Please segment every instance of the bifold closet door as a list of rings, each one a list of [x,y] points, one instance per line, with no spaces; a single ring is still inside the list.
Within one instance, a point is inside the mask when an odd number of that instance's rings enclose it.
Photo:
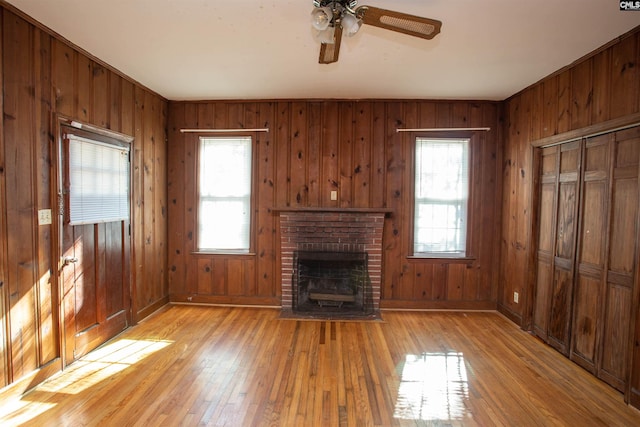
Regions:
[[[629,345],[637,260],[640,145],[640,127],[629,129],[543,149],[541,153],[538,248],[537,257],[536,299],[534,307],[534,332],[549,344],[598,377],[619,390],[624,391],[629,377]]]
[[[574,295],[574,318],[572,324],[572,338],[571,359],[594,374],[596,370],[598,343],[602,333],[601,320],[603,313],[605,266],[607,239],[607,232],[609,224],[610,163],[613,135],[604,135],[586,140],[583,155],[583,162],[581,178],[581,196],[576,269]]]
[[[534,320],[535,332],[549,344],[564,354],[569,354],[572,297],[579,193],[579,176],[581,157],[580,140],[547,149],[543,152],[540,207],[540,226],[537,271],[538,271]]]
[[[575,261],[576,235],[578,211],[580,162],[581,158],[580,141],[577,141],[561,145],[560,152],[557,214],[553,276],[548,337],[548,343],[564,354],[569,353],[571,311],[573,292],[573,281]]]
[[[608,244],[605,298],[601,303],[604,309],[603,317],[602,356],[597,371],[597,376],[619,390],[624,391],[628,376],[628,351],[633,295],[636,271],[636,250],[638,227],[638,177],[640,158],[640,126],[627,130],[616,132],[614,141],[611,202],[611,217]]]

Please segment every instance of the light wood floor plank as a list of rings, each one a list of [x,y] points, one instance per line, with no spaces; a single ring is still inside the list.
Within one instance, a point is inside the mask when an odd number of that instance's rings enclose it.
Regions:
[[[269,309],[170,305],[86,356],[17,401],[0,402],[0,425],[93,426],[379,426],[640,426],[640,412],[624,404],[622,395],[496,313],[428,312],[383,312],[383,321],[353,322],[306,321],[280,318],[277,310]]]

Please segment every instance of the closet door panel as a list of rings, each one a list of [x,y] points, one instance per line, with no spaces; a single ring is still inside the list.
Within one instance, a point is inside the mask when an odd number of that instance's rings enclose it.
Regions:
[[[601,303],[600,295],[602,290],[602,282],[601,277],[590,277],[586,274],[580,274],[576,285],[574,309],[576,314],[573,324],[573,341],[571,359],[592,373],[595,373],[596,359],[598,318],[600,312],[599,307]]]
[[[534,333],[541,338],[546,341],[547,337],[549,311],[550,286],[552,283],[552,267],[551,258],[548,256],[543,257],[539,255],[538,260],[536,286],[536,295],[534,311]]]
[[[634,270],[635,249],[636,233],[635,219],[637,208],[637,176],[627,177],[628,171],[623,174],[617,171],[614,176],[615,184],[613,194],[613,201],[611,235],[611,239],[609,257],[609,269],[615,272],[631,274]]]
[[[630,316],[631,288],[625,285],[610,284],[608,288],[607,303],[607,313],[605,321],[605,328],[603,336],[603,345],[604,349],[601,366],[597,377],[602,379],[620,391],[624,392],[626,384],[626,364],[628,344],[628,335],[630,323]]]
[[[572,260],[574,255],[576,215],[577,193],[577,184],[574,180],[567,182],[562,182],[559,189],[557,234],[556,257],[568,260]]]
[[[568,353],[570,310],[573,275],[571,269],[567,269],[560,267],[560,263],[556,262],[556,266],[553,283],[553,288],[551,300],[551,309],[548,333],[548,343],[555,348],[564,354]]]
[[[553,276],[552,271],[553,267],[555,232],[556,190],[558,183],[559,170],[558,159],[559,147],[550,147],[542,150],[540,159],[541,169],[539,209],[539,224],[537,256],[537,270],[533,322],[534,333],[541,338],[546,341],[549,321],[551,289],[553,282]]]

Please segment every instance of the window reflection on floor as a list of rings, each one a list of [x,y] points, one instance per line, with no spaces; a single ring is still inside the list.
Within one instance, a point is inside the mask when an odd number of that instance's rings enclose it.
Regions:
[[[463,354],[455,352],[447,352],[445,353],[424,353],[420,355],[407,355],[403,364],[399,368],[401,376],[394,416],[401,419],[424,420],[460,420],[472,417],[465,404],[468,399],[468,383]]]

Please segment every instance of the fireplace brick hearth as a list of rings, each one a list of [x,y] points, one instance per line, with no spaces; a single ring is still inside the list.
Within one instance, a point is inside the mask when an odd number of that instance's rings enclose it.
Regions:
[[[291,312],[293,304],[293,288],[294,260],[296,251],[337,252],[367,253],[367,265],[372,292],[373,310],[379,313],[382,271],[383,246],[382,246],[384,219],[388,211],[371,209],[290,208],[288,209],[279,209],[281,246],[280,247],[282,290],[282,312]]]

